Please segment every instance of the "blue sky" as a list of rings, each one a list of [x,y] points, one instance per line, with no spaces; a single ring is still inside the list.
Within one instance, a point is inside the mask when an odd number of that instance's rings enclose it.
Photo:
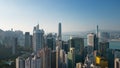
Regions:
[[[96,28],[96,24],[100,26],[100,29],[111,30],[120,30],[120,0],[0,0],[0,29],[7,30],[8,30],[12,28],[16,30],[21,30],[25,32],[26,31],[32,32],[33,30],[33,26],[37,25],[39,22],[40,28],[45,30],[45,32],[57,32],[58,24],[60,21],[62,24],[62,31],[65,32],[79,31],[83,31],[92,30]]]

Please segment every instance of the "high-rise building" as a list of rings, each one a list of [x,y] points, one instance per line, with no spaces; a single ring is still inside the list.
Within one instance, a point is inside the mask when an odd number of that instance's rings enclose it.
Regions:
[[[41,68],[51,68],[51,49],[47,47],[45,47],[40,51],[42,51],[42,55],[41,55],[43,62],[42,60],[43,67]]]
[[[98,53],[101,55],[99,56],[106,57],[106,51],[109,47],[109,42],[99,42],[98,51]]]
[[[66,53],[67,54],[69,50],[69,46],[68,42],[63,41],[62,44],[62,48]]]
[[[42,48],[44,44],[44,31],[41,29],[39,29],[39,23],[35,28],[34,26],[33,35],[33,51],[35,52]]]
[[[68,68],[68,56],[69,55],[65,54],[65,60],[66,68]]]
[[[61,23],[59,23],[58,28],[58,40],[60,40],[61,42],[62,38],[62,28]]]
[[[96,35],[98,39],[99,28],[98,24],[97,26]]]
[[[75,49],[74,48],[70,48],[70,51],[68,53],[68,68],[74,68],[75,66]]]
[[[68,64],[67,59],[67,55],[65,51],[61,49],[60,52],[60,68],[67,68]]]
[[[73,48],[75,48],[75,63],[82,62],[83,62],[83,56],[84,44],[84,38],[74,37],[70,39],[70,46]]]
[[[108,32],[101,32],[99,38],[100,36],[100,42],[109,42],[109,40],[110,36]]]
[[[29,57],[25,60],[25,68],[31,68],[31,59],[33,58]]]
[[[114,68],[114,50],[112,49],[107,49],[107,54],[106,52],[108,63],[108,68]]]
[[[96,35],[93,33],[91,33],[87,35],[87,43],[89,46],[93,46],[94,48],[95,42]]]
[[[31,42],[30,39],[30,33],[29,32],[25,32],[25,48],[31,48],[30,43]]]
[[[31,60],[31,68],[41,68],[42,64],[41,66],[41,58],[36,56],[37,55],[34,55]]]
[[[115,58],[114,63],[114,68],[120,68],[120,58]]]
[[[56,46],[56,68],[60,68],[60,46]]]
[[[54,49],[51,53],[51,68],[56,68],[56,63],[55,65],[56,61],[56,51]]]
[[[91,33],[87,35],[87,43],[88,45],[93,47],[95,51],[96,50],[98,49],[98,37],[97,39],[96,34],[92,33]]]
[[[16,68],[25,68],[25,62],[24,58],[20,57],[19,57],[17,58],[16,59]]]
[[[51,33],[49,33],[46,37],[46,45],[49,46],[47,47],[52,49],[50,50],[55,50],[56,46],[56,35],[54,35]]]
[[[11,41],[12,49],[12,54],[16,54],[17,50],[16,51],[17,42],[17,38],[13,37],[10,41]]]

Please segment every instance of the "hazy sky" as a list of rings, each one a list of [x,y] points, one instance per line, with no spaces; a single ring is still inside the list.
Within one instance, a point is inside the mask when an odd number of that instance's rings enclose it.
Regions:
[[[63,29],[62,27],[63,32],[80,31],[92,30],[96,28],[96,24],[100,26],[100,29],[111,30],[120,30],[120,0],[0,0],[0,29],[7,30],[8,30],[12,28],[15,30],[29,31],[31,32],[33,31],[33,27],[39,23],[40,27],[40,28],[45,30],[45,32],[57,32],[58,24],[60,21],[62,24]]]

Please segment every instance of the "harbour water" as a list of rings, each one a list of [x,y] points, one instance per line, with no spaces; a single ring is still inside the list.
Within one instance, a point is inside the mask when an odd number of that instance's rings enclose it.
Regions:
[[[120,41],[110,41],[109,46],[110,44],[109,48],[110,46],[110,49],[120,49]]]

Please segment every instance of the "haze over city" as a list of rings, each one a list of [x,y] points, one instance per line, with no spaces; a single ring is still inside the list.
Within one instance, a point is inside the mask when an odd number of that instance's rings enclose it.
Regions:
[[[57,32],[57,26],[60,21],[63,24],[62,29],[63,32],[82,31],[92,30],[95,29],[96,25],[99,25],[101,29],[108,30],[119,30],[120,28],[120,1],[118,0],[0,0],[0,29],[6,30],[10,30],[12,28],[15,30],[19,30],[33,32],[33,26],[37,25],[35,24],[40,24],[40,29],[44,29],[46,33],[47,32]]]

